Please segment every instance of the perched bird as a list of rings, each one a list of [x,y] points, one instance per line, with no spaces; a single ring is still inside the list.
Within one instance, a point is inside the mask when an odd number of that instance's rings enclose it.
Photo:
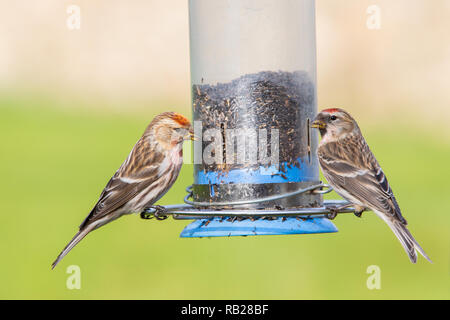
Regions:
[[[90,232],[126,214],[139,213],[159,200],[170,188],[178,177],[182,164],[182,141],[194,138],[193,130],[188,119],[178,113],[167,112],[156,116],[146,129],[143,135],[135,145],[126,159],[110,180],[102,192],[98,201],[90,213],[81,224],[77,233],[52,264],[52,270],[66,254]]]
[[[407,228],[407,222],[403,216],[385,175],[378,162],[366,142],[356,121],[345,110],[335,108],[324,110],[319,113],[312,124],[312,128],[318,128],[322,137],[318,150],[319,162],[323,173],[328,182],[338,194],[351,203],[356,211],[355,215],[360,216],[365,209],[369,209],[376,213],[381,219],[387,223],[399,240],[413,263],[417,262],[417,250],[428,260],[432,262],[418,243],[413,237]]]

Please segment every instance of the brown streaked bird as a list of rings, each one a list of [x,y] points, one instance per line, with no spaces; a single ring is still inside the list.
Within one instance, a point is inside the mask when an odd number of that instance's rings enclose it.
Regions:
[[[77,233],[52,264],[52,270],[66,254],[90,232],[126,214],[139,213],[159,200],[170,188],[177,178],[181,168],[183,159],[182,152],[182,145],[184,140],[194,139],[193,129],[188,119],[180,114],[172,112],[168,112],[157,115],[146,129],[143,135],[133,148],[127,158],[109,181],[100,196],[99,200],[90,213],[81,224]]]
[[[431,261],[424,251],[408,230],[407,222],[403,216],[385,175],[378,162],[366,142],[357,123],[348,112],[337,108],[323,110],[318,114],[311,127],[318,128],[322,137],[318,150],[319,162],[323,173],[328,182],[338,194],[351,203],[356,210],[356,215],[360,216],[365,209],[369,209],[376,213],[381,219],[387,223],[402,244],[412,263],[417,263],[417,251],[421,253],[427,260]]]

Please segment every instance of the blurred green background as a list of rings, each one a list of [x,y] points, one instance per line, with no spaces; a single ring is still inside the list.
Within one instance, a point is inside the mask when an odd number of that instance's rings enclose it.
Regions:
[[[386,225],[372,213],[364,214],[362,220],[350,215],[339,216],[335,223],[341,232],[328,235],[257,237],[214,239],[180,239],[178,235],[187,223],[170,219],[162,222],[141,220],[137,215],[125,217],[89,235],[52,272],[49,265],[75,233],[110,177],[120,165],[154,115],[171,109],[190,116],[186,1],[137,1],[132,4],[122,1],[79,2],[83,16],[81,31],[68,31],[65,24],[67,1],[44,0],[38,4],[24,1],[0,2],[0,80],[0,162],[1,236],[0,299],[450,299],[449,177],[450,150],[449,107],[450,44],[441,37],[449,25],[449,1],[355,1],[317,1],[319,107],[338,106],[346,108],[358,119],[368,142],[387,175],[412,232],[434,263],[430,264],[420,257],[417,265],[411,264],[398,241]],[[192,166],[185,164],[177,182],[159,204],[181,203],[186,187],[192,183]],[[377,3],[384,12],[382,28],[377,31],[367,30],[365,23],[367,5]],[[68,290],[66,267],[77,264],[81,269],[81,290]],[[370,264],[381,267],[381,290],[369,290],[366,285]],[[405,12],[415,21],[414,26],[406,22]]]
[[[365,125],[366,137],[388,176],[413,234],[435,263],[430,264],[420,257],[418,265],[412,265],[398,242],[387,226],[371,213],[366,213],[361,220],[351,215],[340,216],[335,222],[341,232],[329,235],[260,237],[213,239],[180,239],[178,235],[187,223],[170,219],[162,222],[141,220],[138,216],[128,216],[92,233],[69,254],[53,272],[49,265],[76,231],[77,227],[90,210],[107,181],[126,157],[133,144],[140,136],[148,121],[145,117],[83,112],[73,109],[62,111],[52,107],[52,101],[12,99],[1,101],[0,125],[2,158],[1,175],[2,212],[0,225],[2,261],[0,298],[35,298],[216,299],[304,299],[329,298],[333,299],[449,298],[449,217],[448,210],[450,146],[419,127],[395,123],[384,123],[385,127]],[[159,203],[164,204],[180,203],[185,194],[184,188],[192,181],[192,166],[185,165],[175,186]],[[66,285],[66,267],[73,264],[81,266],[82,290],[67,290]],[[369,291],[366,286],[366,268],[376,264],[381,268],[382,290]],[[156,110],[147,113],[150,119]]]

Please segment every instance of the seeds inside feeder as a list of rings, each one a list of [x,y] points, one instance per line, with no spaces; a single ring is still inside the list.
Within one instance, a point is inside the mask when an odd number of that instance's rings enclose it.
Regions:
[[[199,201],[222,202],[236,201],[270,196],[284,190],[292,191],[299,187],[308,186],[300,177],[300,172],[308,172],[315,183],[319,178],[308,168],[312,165],[311,152],[311,135],[309,124],[315,113],[315,85],[306,72],[301,71],[289,72],[266,72],[242,76],[230,82],[213,85],[203,84],[194,84],[192,89],[194,121],[201,122],[202,136],[208,136],[208,141],[201,141],[201,153],[196,153],[196,164],[197,181],[194,187],[194,199]],[[261,207],[285,206],[290,207],[301,205],[316,206],[320,204],[321,199],[319,195],[312,196],[305,195],[309,199],[286,199],[270,203],[257,204]],[[209,152],[214,161],[205,161],[205,150]],[[215,132],[209,140],[210,132]]]

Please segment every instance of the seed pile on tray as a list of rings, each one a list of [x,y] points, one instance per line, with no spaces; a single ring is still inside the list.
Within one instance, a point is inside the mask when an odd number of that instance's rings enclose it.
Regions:
[[[279,162],[288,166],[301,166],[297,159],[308,153],[307,120],[302,110],[311,110],[310,106],[315,103],[315,87],[308,74],[304,71],[284,72],[279,72],[263,72],[245,75],[228,83],[219,83],[215,85],[201,84],[193,85],[193,97],[194,119],[203,123],[203,131],[213,128],[218,129],[224,133],[224,129],[257,129],[267,129],[268,156],[270,157],[271,128],[279,130]],[[207,171],[228,170],[236,168],[243,168],[242,164],[235,164],[230,165],[205,165],[203,169]],[[226,145],[224,141],[223,159],[225,164]],[[203,142],[203,151],[206,146],[212,142]],[[257,162],[256,167],[267,164]],[[258,150],[247,150],[252,153]],[[282,164],[281,171],[286,169]]]

